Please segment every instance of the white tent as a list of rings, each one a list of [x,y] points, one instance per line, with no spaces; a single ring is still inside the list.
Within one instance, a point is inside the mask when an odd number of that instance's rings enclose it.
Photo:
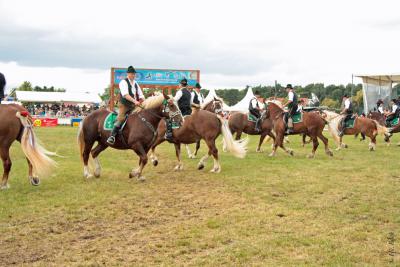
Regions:
[[[396,93],[392,89],[394,83],[400,83],[400,74],[388,74],[386,75],[356,75],[356,77],[362,78],[363,82],[363,92],[364,112],[366,113],[374,108],[378,99],[382,99],[385,105],[389,104],[391,98],[396,97]]]
[[[30,102],[53,103],[62,103],[66,102],[81,103],[100,103],[101,99],[98,94],[90,93],[78,93],[56,92],[47,92],[25,91],[16,91],[16,97],[18,101],[23,102]]]
[[[219,96],[217,96],[215,89],[210,89],[210,90],[207,96],[205,97],[204,102],[205,104],[211,102],[214,98],[221,99]],[[223,104],[223,109],[225,110],[229,110],[230,107],[224,103]]]
[[[232,111],[239,111],[246,112],[249,110],[249,106],[251,99],[253,99],[255,97],[254,95],[251,87],[249,87],[246,94],[243,99],[236,104],[228,108],[230,109],[227,110]]]

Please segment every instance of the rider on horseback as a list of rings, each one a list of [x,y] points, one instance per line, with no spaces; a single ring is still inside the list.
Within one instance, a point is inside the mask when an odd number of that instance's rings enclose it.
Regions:
[[[200,91],[201,89],[201,85],[198,83],[197,82],[194,88],[194,91],[192,93],[192,105],[195,107],[200,108],[204,103],[204,97],[201,93]]]
[[[288,111],[285,115],[285,122],[288,128],[287,129],[286,133],[289,134],[293,133],[293,121],[292,116],[296,114],[298,107],[298,98],[296,93],[295,93],[293,88],[291,84],[287,84],[286,89],[288,93],[288,102],[283,106],[288,106]]]
[[[399,117],[400,113],[400,107],[398,101],[395,99],[393,99],[391,100],[392,108],[391,112],[386,114],[386,123],[387,127],[391,127],[390,122],[397,117]]]
[[[6,83],[6,81],[4,76],[1,72],[0,74],[0,105],[1,103],[1,102],[4,97],[4,91]]]
[[[345,115],[344,119],[342,119],[338,135],[341,137],[344,135],[345,127],[345,123],[352,117],[353,113],[352,103],[351,100],[347,94],[346,93],[343,97],[344,107],[340,114],[341,114]]]
[[[262,114],[265,110],[265,104],[264,100],[261,95],[259,91],[257,91],[254,93],[255,97],[250,101],[249,108],[249,110],[250,114],[254,116],[257,119],[255,125],[255,129],[258,133],[259,132],[261,131],[260,127],[262,116]]]
[[[142,103],[145,99],[142,91],[139,85],[135,80],[136,70],[130,65],[127,70],[127,78],[120,81],[119,85],[120,93],[120,97],[118,105],[118,115],[117,120],[114,125],[111,135],[106,141],[112,146],[115,142],[115,138],[125,120],[125,116],[131,112],[134,108]]]
[[[383,107],[384,103],[382,99],[379,99],[376,104],[377,106],[377,111],[381,114],[385,113],[384,112],[384,111]]]
[[[174,98],[174,99],[177,103],[183,117],[186,116],[190,115],[192,112],[191,108],[192,100],[192,94],[187,87],[188,83],[187,79],[183,78],[180,82],[180,89],[176,94]],[[167,127],[165,135],[165,139],[171,142],[173,141],[172,122],[168,120],[167,121]]]

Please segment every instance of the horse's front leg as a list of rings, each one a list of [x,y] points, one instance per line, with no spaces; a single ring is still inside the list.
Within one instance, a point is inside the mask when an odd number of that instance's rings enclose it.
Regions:
[[[181,161],[181,157],[180,155],[181,151],[181,147],[180,143],[176,143],[174,144],[175,148],[176,156],[178,160],[178,164],[175,166],[174,170],[177,171],[183,170],[183,162]]]
[[[147,163],[148,159],[147,154],[145,150],[141,144],[140,144],[133,146],[133,149],[139,157],[139,164],[138,168],[135,169],[130,172],[129,177],[129,178],[138,177],[136,178],[140,181],[145,181],[145,177],[143,175],[142,177],[142,172],[144,168],[144,167]]]

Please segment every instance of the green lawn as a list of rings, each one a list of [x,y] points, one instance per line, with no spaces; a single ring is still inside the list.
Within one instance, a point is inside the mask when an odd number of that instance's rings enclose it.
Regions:
[[[324,154],[322,142],[314,159],[307,159],[311,146],[301,147],[299,136],[290,137],[291,142],[288,146],[295,150],[295,157],[290,157],[280,150],[275,158],[269,158],[270,144],[264,144],[265,153],[254,153],[259,137],[251,137],[248,156],[242,160],[220,151],[222,170],[221,174],[209,174],[213,160],[208,161],[205,170],[197,171],[196,166],[199,159],[191,160],[184,154],[184,171],[174,173],[175,153],[172,145],[164,144],[158,148],[159,166],[147,165],[144,171],[147,181],[143,183],[128,178],[129,171],[138,164],[138,157],[131,151],[106,150],[100,157],[103,168],[102,178],[84,179],[76,142],[76,128],[34,129],[47,148],[63,156],[57,159],[59,166],[52,177],[43,178],[39,187],[30,186],[27,176],[27,166],[19,144],[14,144],[12,150],[13,166],[10,181],[11,189],[0,192],[0,265],[8,266],[12,264],[45,266],[50,265],[164,265],[168,266],[185,265],[229,266],[328,265],[342,266],[357,265],[400,265],[400,169],[399,158],[400,148],[394,145],[387,147],[380,136],[376,152],[368,152],[368,142],[361,142],[351,136],[344,137],[349,149],[334,152],[334,157],[330,158]],[[400,141],[400,137],[394,136],[393,143]],[[206,151],[202,142],[201,156]],[[330,137],[330,146],[334,147]]]

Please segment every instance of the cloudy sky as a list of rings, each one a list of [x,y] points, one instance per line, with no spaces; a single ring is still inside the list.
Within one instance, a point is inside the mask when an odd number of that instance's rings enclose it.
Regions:
[[[275,80],[283,84],[290,83],[302,85],[313,82],[334,83],[349,83],[353,74],[400,73],[400,1],[393,1],[291,0],[269,1],[250,0],[246,1],[190,1],[186,0],[108,1],[38,1],[0,0],[0,71],[6,75],[9,88],[15,87],[27,79],[35,85],[63,87],[70,91],[87,91],[100,92],[110,83],[110,66],[125,67],[129,65],[148,68],[200,69],[203,88],[242,88],[246,85],[273,84]]]

